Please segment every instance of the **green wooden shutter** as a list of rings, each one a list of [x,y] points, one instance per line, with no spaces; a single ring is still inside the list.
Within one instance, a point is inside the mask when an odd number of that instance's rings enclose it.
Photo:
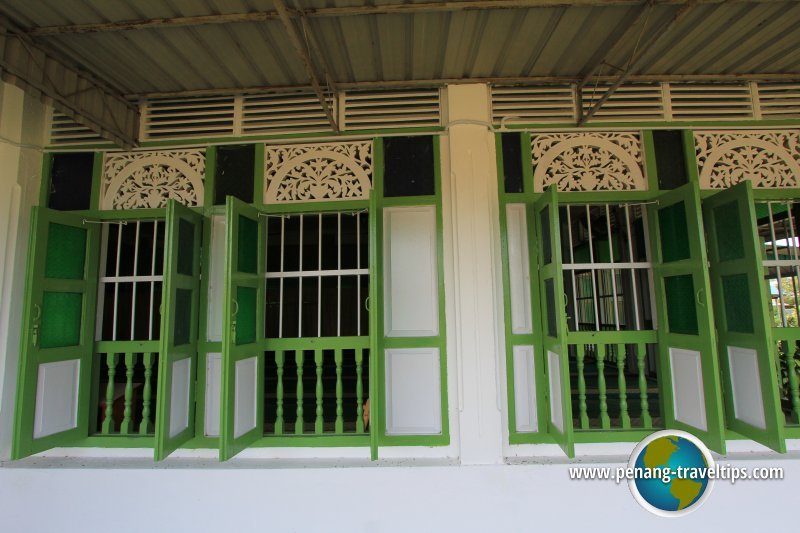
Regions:
[[[548,431],[569,457],[574,457],[574,431],[572,414],[568,351],[566,341],[567,332],[565,291],[563,286],[558,198],[556,188],[552,185],[532,207],[532,211],[529,215],[536,224],[538,236],[537,264],[539,271],[540,295],[543,338],[542,348],[547,376],[549,405],[548,424]]]
[[[197,373],[198,310],[200,305],[200,256],[202,233],[202,216],[171,199],[167,206],[164,277],[161,319],[161,327],[155,443],[155,460],[162,460],[184,443],[194,436],[195,381]]]
[[[768,304],[763,287],[764,276],[751,182],[744,181],[730,189],[720,192],[703,201],[704,221],[709,245],[710,277],[714,306],[724,393],[726,421],[729,428],[779,452],[785,452],[784,421],[779,399],[774,346],[768,314]]]
[[[57,446],[69,445],[88,434],[91,365],[93,352],[100,225],[85,224],[81,216],[34,206],[31,227],[31,238],[28,256],[15,427],[12,456],[17,459]]]
[[[710,448],[720,453],[725,453],[725,444],[719,369],[710,297],[708,266],[702,225],[699,190],[696,183],[691,183],[659,196],[657,208],[650,210],[651,240],[653,244],[655,297],[658,311],[659,378],[666,427],[684,430],[697,436]]]
[[[369,379],[370,419],[369,423],[371,459],[377,461],[379,452],[378,448],[381,406],[380,407],[379,369],[378,360],[381,348],[380,337],[382,330],[379,323],[379,310],[381,306],[379,295],[377,224],[380,217],[377,206],[377,196],[374,190],[370,193],[369,206],[369,271],[370,275],[369,284],[369,328],[370,344]]]
[[[264,225],[258,210],[232,197],[228,197],[226,206],[227,216],[227,251],[225,275],[224,319],[222,347],[222,396],[220,461],[230,459],[263,435],[264,345],[265,237]]]

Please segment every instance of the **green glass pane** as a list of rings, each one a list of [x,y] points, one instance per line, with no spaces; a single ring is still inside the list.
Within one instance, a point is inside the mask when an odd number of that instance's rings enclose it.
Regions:
[[[658,210],[662,259],[666,263],[690,258],[690,248],[684,201],[668,206]]]
[[[235,317],[236,323],[236,345],[252,343],[256,341],[256,301],[257,291],[255,288],[239,286],[236,291],[236,298],[238,305],[238,311]]]
[[[181,346],[189,343],[191,338],[191,324],[192,308],[193,304],[192,299],[192,290],[186,289],[176,289],[173,325],[173,342],[175,346]]]
[[[540,225],[542,233],[541,237],[542,247],[542,252],[543,264],[548,264],[552,262],[552,254],[551,235],[549,206],[545,206],[540,212]]]
[[[52,279],[83,279],[86,255],[87,231],[83,228],[54,223],[49,223],[48,228],[47,247],[45,265],[45,277]]]
[[[190,276],[193,274],[194,262],[194,226],[190,221],[180,218],[178,228],[178,237],[179,239],[177,253],[177,272],[180,274]]]
[[[555,296],[554,280],[552,278],[545,280],[546,308],[547,306],[547,328],[548,336],[555,338],[558,334]]]
[[[237,255],[237,272],[257,274],[258,246],[258,226],[257,222],[247,217],[239,215]]]
[[[745,274],[734,274],[721,277],[726,320],[728,331],[743,333],[754,333],[754,326],[750,295],[748,284],[748,276]]]
[[[83,293],[76,293],[43,292],[39,346],[43,348],[53,348],[79,345],[81,334]]]
[[[744,255],[744,246],[742,238],[742,226],[737,201],[733,201],[716,207],[713,211],[717,244],[717,252],[720,261],[728,261],[742,258]]]
[[[664,278],[664,286],[667,309],[668,330],[672,333],[698,335],[698,324],[692,275],[678,275]]]

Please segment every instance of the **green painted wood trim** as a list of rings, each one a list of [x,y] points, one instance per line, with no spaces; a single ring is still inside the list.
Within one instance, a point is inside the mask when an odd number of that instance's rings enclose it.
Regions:
[[[48,205],[52,166],[54,153],[44,153],[42,158],[41,177],[40,187],[39,190],[38,205],[42,207],[47,207]]]
[[[658,177],[653,134],[652,130],[644,130],[642,133],[643,163],[643,169],[648,186],[648,191],[654,191],[659,189],[658,181]]]
[[[204,184],[203,207],[209,207],[214,206],[216,182],[217,146],[213,145],[210,145],[205,148],[205,167]]]
[[[658,330],[640,330],[638,331],[569,331],[566,335],[568,344],[625,344],[654,343],[658,342]]]
[[[149,341],[94,341],[94,353],[120,353],[131,352],[135,353],[148,352],[160,352],[160,341],[156,340]]]
[[[299,204],[269,204],[255,205],[259,210],[267,214],[282,214],[305,213],[320,213],[344,211],[359,211],[368,209],[369,205],[369,200],[341,200],[343,201],[323,202],[306,202]]]
[[[324,350],[345,349],[362,349],[369,348],[369,336],[353,336],[351,337],[325,337],[303,338],[274,338],[266,339],[263,346],[264,351],[283,350],[315,350],[320,349]]]
[[[665,121],[617,122],[593,122],[581,128],[576,127],[575,122],[547,123],[535,123],[507,124],[504,129],[500,129],[500,123],[495,123],[497,131],[529,130],[533,131],[548,130],[570,130],[575,131],[605,129],[628,129],[632,130],[641,129],[683,129],[687,128],[702,129],[706,128],[769,127],[795,127],[800,126],[800,119],[783,119],[765,120],[711,120]]]
[[[254,148],[254,163],[253,198],[255,204],[262,204],[264,200],[265,163],[265,145],[262,143],[257,143]]]

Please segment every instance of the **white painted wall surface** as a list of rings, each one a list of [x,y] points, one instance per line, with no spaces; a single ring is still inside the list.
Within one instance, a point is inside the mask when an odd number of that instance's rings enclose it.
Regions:
[[[17,374],[25,268],[29,234],[30,208],[38,202],[38,198],[42,161],[41,147],[44,133],[45,107],[37,99],[10,85],[0,82],[0,458],[9,457]]]
[[[152,468],[152,460],[144,459],[108,468],[101,463],[95,468],[79,468],[87,461],[74,461],[59,468],[0,468],[0,514],[4,533],[75,532],[113,531],[117,533],[162,532],[340,532],[357,533],[457,532],[461,533],[561,531],[622,532],[726,531],[731,532],[789,531],[797,521],[797,481],[800,477],[800,462],[797,458],[777,460],[738,460],[731,464],[783,466],[785,481],[753,481],[730,484],[718,482],[706,503],[698,511],[678,519],[659,518],[642,509],[633,499],[626,484],[615,485],[614,481],[570,481],[566,464],[471,466],[429,466],[404,464],[377,467],[359,466],[352,461],[301,468],[285,468],[285,464],[234,460],[223,465],[168,459],[161,468]],[[592,466],[622,466],[622,460],[612,460]]]

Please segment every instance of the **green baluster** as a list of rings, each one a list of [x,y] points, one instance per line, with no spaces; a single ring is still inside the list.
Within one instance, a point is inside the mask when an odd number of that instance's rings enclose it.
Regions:
[[[608,414],[607,397],[606,382],[604,374],[606,351],[606,344],[597,344],[597,359],[598,381],[601,427],[604,429],[610,429],[610,419]]]
[[[363,385],[362,381],[363,361],[363,351],[360,349],[356,349],[355,353],[356,371],[356,400],[357,404],[356,409],[356,433],[364,433],[363,410]]]
[[[797,348],[793,350],[788,349],[791,345],[787,342],[787,348],[786,352],[787,360],[787,370],[791,396],[791,401],[793,409],[795,421],[800,424],[800,376],[797,375],[800,370],[795,367],[794,360]]]
[[[118,358],[116,353],[110,353],[105,355],[108,368],[108,381],[106,391],[106,399],[105,414],[102,426],[102,434],[111,434],[114,430],[113,409],[115,389],[115,380],[116,366]]]
[[[283,435],[284,417],[284,387],[283,383],[284,365],[284,351],[275,351],[275,360],[277,368],[276,410],[276,418],[274,432],[275,435]]]
[[[335,433],[343,433],[343,409],[342,402],[343,398],[342,375],[342,349],[336,349],[334,355],[335,355],[336,373],[336,410]]]
[[[323,352],[320,348],[315,351],[316,375],[316,409],[315,432],[317,434],[323,434],[323,385],[322,381],[323,367]]]
[[[584,371],[584,363],[585,359],[586,345],[581,344],[575,346],[577,354],[578,386],[579,406],[579,410],[581,429],[589,429],[589,420],[587,412],[586,397],[586,387]]]
[[[638,378],[640,397],[642,427],[647,429],[652,428],[652,420],[649,412],[648,391],[648,385],[645,370],[646,344],[642,343],[637,345],[637,354]]]
[[[626,345],[622,344],[615,347],[616,352],[617,350],[616,360],[618,375],[618,381],[620,408],[620,416],[621,424],[624,429],[629,429],[631,426],[631,420],[628,412],[627,395],[627,386],[625,374],[626,349]]]
[[[130,433],[132,422],[133,381],[136,358],[135,354],[131,353],[126,353],[124,357],[126,369],[126,382],[124,396],[124,409],[123,420],[120,429],[120,433],[126,435]]]
[[[304,428],[304,422],[303,417],[304,413],[303,406],[303,397],[304,393],[303,386],[303,374],[304,354],[304,350],[297,350],[295,353],[295,358],[297,369],[297,383],[296,392],[297,404],[296,413],[295,434],[303,434]]]
[[[150,419],[151,413],[152,379],[152,371],[155,353],[143,353],[144,375],[142,420],[140,424],[139,433],[145,435],[152,432],[152,424]]]

